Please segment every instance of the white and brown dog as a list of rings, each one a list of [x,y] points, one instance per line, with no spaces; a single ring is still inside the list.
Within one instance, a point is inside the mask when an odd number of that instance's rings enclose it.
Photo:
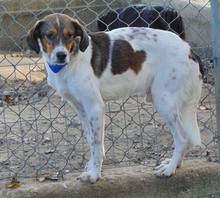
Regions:
[[[42,20],[38,21],[29,32],[27,40],[29,47],[37,53],[42,52],[48,74],[48,83],[65,99],[69,102],[76,111],[81,120],[90,148],[91,158],[85,168],[85,172],[79,177],[82,181],[96,182],[101,176],[101,170],[103,158],[105,154],[104,149],[104,136],[105,102],[118,99],[122,97],[128,97],[135,94],[144,94],[146,102],[151,102],[170,128],[174,139],[175,147],[173,157],[169,160],[165,160],[162,164],[155,168],[155,174],[159,176],[171,176],[181,164],[184,155],[188,145],[200,145],[201,141],[200,134],[197,122],[197,104],[201,95],[202,85],[202,70],[199,59],[192,51],[189,45],[178,36],[173,33],[166,31],[147,28],[139,28],[131,27],[118,29],[108,32],[100,32],[88,34],[79,22],[63,14],[52,14],[47,16]]]

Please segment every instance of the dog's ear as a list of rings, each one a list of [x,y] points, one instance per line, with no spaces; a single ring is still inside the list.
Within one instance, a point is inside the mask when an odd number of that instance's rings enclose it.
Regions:
[[[40,38],[40,29],[43,23],[43,21],[38,21],[29,31],[27,37],[27,43],[30,49],[35,51],[38,54],[40,51],[40,47],[38,43],[38,38]]]
[[[87,48],[89,44],[89,37],[87,33],[80,23],[77,21],[73,21],[72,23],[76,30],[76,36],[80,36],[81,38],[79,45],[79,47],[80,51],[84,52]]]

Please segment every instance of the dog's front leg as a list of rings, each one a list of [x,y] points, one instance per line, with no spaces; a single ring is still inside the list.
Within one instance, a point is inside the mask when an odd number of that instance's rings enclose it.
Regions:
[[[91,183],[95,183],[101,176],[102,160],[103,162],[104,152],[104,118],[105,114],[104,109],[104,104],[105,103],[101,104],[92,105],[92,107],[86,107],[84,108],[86,113],[89,124],[89,130],[86,130],[87,141],[88,141],[90,149],[91,157],[90,161],[87,164],[85,168],[85,172],[78,178],[82,181],[90,181]]]
[[[82,127],[84,131],[86,134],[87,140],[90,148],[91,158],[89,162],[87,164],[85,168],[85,172],[80,176],[77,178],[83,181],[88,181],[92,183],[95,183],[101,176],[101,171],[102,163],[104,155],[104,123],[105,109],[105,105],[101,98],[102,97],[96,98],[94,96],[94,98],[90,100],[86,97],[85,98],[92,103],[84,102],[81,103],[69,94],[63,94],[62,96],[68,101],[75,110],[81,121]]]

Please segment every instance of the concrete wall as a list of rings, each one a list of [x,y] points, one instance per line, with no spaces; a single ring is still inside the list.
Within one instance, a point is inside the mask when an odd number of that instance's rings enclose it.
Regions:
[[[36,0],[32,1],[26,0],[19,1],[15,0],[6,1],[0,0],[0,51],[5,51],[10,53],[16,51],[27,50],[26,37],[27,32],[37,20],[42,18],[46,15],[53,12],[60,12],[65,13],[75,18],[78,18],[86,27],[90,31],[96,31],[96,21],[99,15],[104,15],[109,9],[105,2],[109,2],[109,6],[112,8],[128,5],[127,1],[120,0],[113,2],[109,0],[104,2],[101,0],[97,0],[89,5],[84,2],[86,1],[76,0],[68,0],[64,1],[60,0],[51,2],[43,0]],[[134,0],[129,3],[142,3],[148,5],[162,5],[174,7],[183,16],[186,30],[187,41],[189,42],[191,46],[200,50],[204,51],[204,49],[209,48],[211,41],[210,13],[210,8],[209,4],[204,7],[204,0],[190,1],[195,4],[189,4],[189,0],[174,0],[170,1],[164,0],[156,0],[152,2],[151,0]],[[210,53],[208,49],[206,53]]]
[[[8,1],[0,0],[0,51],[10,52],[26,50],[27,47],[26,42],[26,36],[27,32],[37,20],[42,19],[46,15],[55,12],[59,12],[67,14],[71,16],[80,20],[86,26],[87,30],[92,31],[97,30],[96,25],[96,19],[98,18],[98,14],[104,14],[108,10],[106,2],[110,3],[111,7],[116,7],[123,6],[124,2],[123,0],[120,0],[113,2],[109,0],[103,2],[103,0],[97,0],[89,4],[84,1],[80,0],[65,0],[67,1],[59,0],[55,1],[35,0],[31,1],[27,0],[17,1],[19,0],[10,0]],[[134,0],[130,3],[137,3],[140,1]]]

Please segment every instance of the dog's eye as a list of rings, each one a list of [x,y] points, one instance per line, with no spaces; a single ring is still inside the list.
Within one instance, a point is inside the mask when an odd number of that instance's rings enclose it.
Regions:
[[[73,33],[67,33],[65,36],[66,39],[72,39],[74,35]]]
[[[55,38],[55,34],[53,32],[49,32],[45,34],[45,37],[49,40],[53,40]]]

